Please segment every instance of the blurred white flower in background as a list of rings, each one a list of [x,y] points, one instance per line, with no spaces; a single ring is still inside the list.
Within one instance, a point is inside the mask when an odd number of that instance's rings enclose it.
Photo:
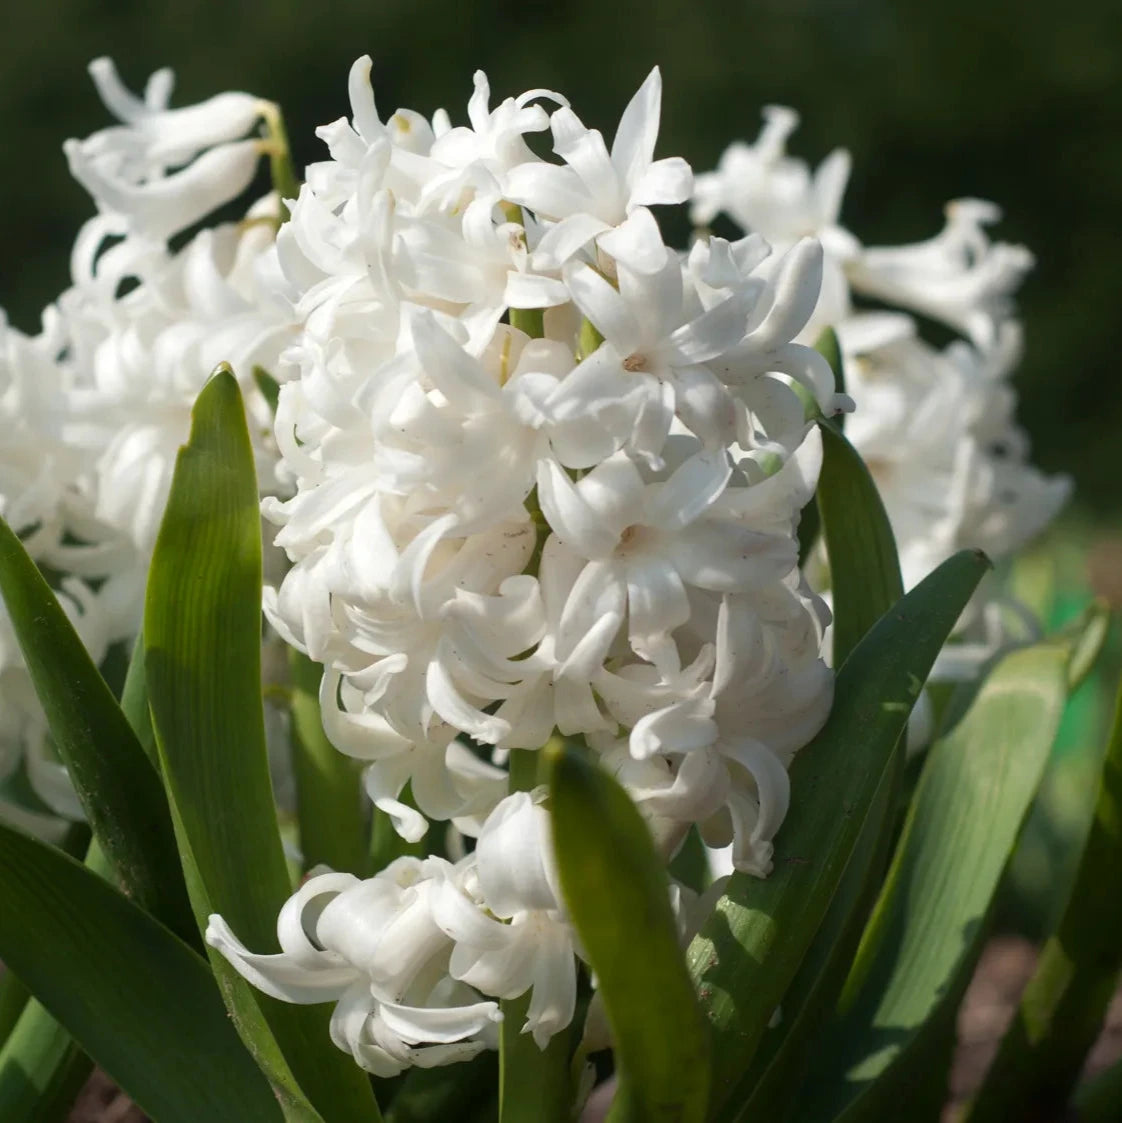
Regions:
[[[99,211],[79,232],[71,257],[72,284],[44,314],[45,331],[33,340],[2,324],[0,404],[7,422],[0,445],[0,508],[36,560],[60,575],[62,599],[95,659],[101,660],[111,642],[131,643],[139,628],[148,563],[168,494],[177,449],[187,438],[193,401],[219,361],[233,363],[245,394],[262,483],[268,491],[277,487],[270,410],[254,379],[255,366],[283,378],[279,354],[292,330],[292,311],[266,284],[280,204],[274,195],[255,204],[242,222],[201,230],[176,250],[166,242],[245,190],[268,145],[262,138],[238,139],[256,126],[270,105],[248,94],[226,93],[197,106],[169,110],[172,74],[162,70],[149,79],[143,99],[125,89],[108,59],[98,59],[90,67],[99,95],[121,122],[65,146],[73,173],[92,194]],[[71,820],[83,817],[66,775],[46,745],[45,724],[13,636],[5,636],[0,648],[0,697],[3,710],[0,777],[15,770],[23,757],[35,792],[53,811]],[[0,797],[0,813],[16,815],[15,804]]]
[[[945,229],[926,242],[900,247],[866,247],[839,222],[850,165],[848,153],[835,149],[813,173],[805,162],[788,155],[785,146],[799,119],[791,109],[769,107],[756,143],[735,142],[723,153],[716,170],[698,176],[691,210],[695,222],[705,225],[721,213],[780,248],[809,233],[819,237],[826,258],[821,299],[801,338],[810,341],[825,327],[836,327],[843,355],[847,391],[857,406],[846,433],[872,470],[895,532],[906,587],[910,587],[960,547],[979,547],[998,560],[1016,551],[1051,521],[1071,492],[1067,477],[1046,477],[1030,464],[1027,437],[1015,421],[1016,396],[1010,381],[1021,352],[1021,330],[1013,315],[1013,294],[1033,261],[1025,247],[991,242],[984,228],[1001,218],[994,204],[966,198],[947,204]],[[1026,614],[994,592],[991,582],[977,595],[934,674],[969,677],[1012,636],[1024,636]],[[897,306],[942,324],[964,336],[941,350],[921,338],[921,324],[910,314],[878,310],[878,305]]]

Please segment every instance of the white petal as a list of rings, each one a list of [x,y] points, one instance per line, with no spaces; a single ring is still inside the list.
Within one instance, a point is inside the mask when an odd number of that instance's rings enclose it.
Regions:
[[[611,229],[609,225],[595,216],[582,212],[570,215],[548,228],[534,249],[532,260],[533,268],[543,270],[559,269],[598,235]]]
[[[406,1043],[416,1045],[426,1043],[452,1043],[481,1032],[489,1023],[501,1021],[498,1004],[494,1002],[482,1002],[471,1005],[443,1008],[413,1007],[383,1002],[379,1007],[378,1017],[393,1034]]]
[[[556,909],[560,907],[558,879],[552,848],[548,811],[533,802],[528,792],[517,792],[504,799],[489,816],[478,839],[475,853],[479,881],[487,907],[496,917],[509,918],[520,912],[535,909]]]
[[[351,966],[328,966],[312,969],[298,964],[285,954],[260,955],[249,952],[237,939],[221,916],[214,914],[207,919],[206,942],[218,950],[242,976],[256,988],[279,1000],[299,1004],[316,1004],[337,998],[358,978],[359,972]]]
[[[667,531],[679,530],[695,520],[721,495],[732,473],[727,453],[722,451],[699,453],[689,458],[677,468],[668,480],[654,487],[648,497],[646,510],[648,523]]]
[[[507,280],[502,299],[507,307],[516,308],[549,308],[566,303],[569,299],[569,293],[563,282],[552,278],[511,270],[507,275]]]
[[[613,527],[604,525],[597,512],[585,499],[563,470],[552,460],[542,460],[538,466],[538,495],[542,510],[551,527],[560,539],[588,558],[602,558],[610,555],[618,540],[618,534]]]
[[[611,160],[621,178],[631,187],[651,163],[659,130],[662,88],[661,74],[657,65],[651,71],[622,114],[611,149]]]
[[[722,754],[737,762],[749,772],[754,779],[758,795],[759,809],[759,818],[752,832],[753,842],[772,840],[786,816],[790,800],[790,780],[787,770],[777,756],[763,744],[750,738],[738,738],[721,744]]]
[[[639,207],[634,210],[622,224],[600,235],[597,240],[597,245],[618,262],[638,272],[645,273],[655,273],[666,265],[669,252],[663,241],[657,224],[647,207]]]
[[[671,157],[656,161],[646,168],[634,184],[631,193],[631,205],[677,204],[688,200],[693,190],[693,173],[688,163],[679,157]]]
[[[750,338],[753,346],[761,350],[771,350],[791,341],[809,320],[817,303],[822,281],[823,257],[821,245],[814,239],[804,237],[785,256],[775,283],[772,303],[762,323],[751,332]]]
[[[429,663],[426,676],[426,688],[428,697],[436,713],[451,725],[486,743],[495,744],[510,732],[509,724],[496,717],[488,716],[465,699],[442,662],[434,660]]]
[[[629,629],[633,648],[641,655],[650,650],[652,643],[666,636],[689,619],[690,613],[689,603],[681,579],[673,566],[668,562],[658,557],[641,557],[629,562],[626,573],[628,595]]]
[[[85,157],[78,142],[67,142],[64,147],[72,173],[105,209],[126,217],[137,229],[156,239],[167,239],[201,219],[245,189],[253,179],[261,153],[261,142],[256,139],[218,145],[207,151],[180,172],[142,185],[132,184],[106,174]]]
[[[631,355],[641,344],[641,331],[633,311],[617,291],[601,275],[585,264],[570,262],[564,269],[563,275],[573,300],[584,315],[599,331],[621,356]],[[676,272],[678,268],[674,263],[673,267]]]

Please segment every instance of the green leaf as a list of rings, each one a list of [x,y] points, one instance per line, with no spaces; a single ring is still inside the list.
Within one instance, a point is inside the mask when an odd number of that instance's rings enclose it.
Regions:
[[[275,919],[291,891],[279,834],[267,765],[261,687],[261,535],[253,457],[238,384],[228,368],[220,368],[195,403],[189,443],[179,451],[170,495],[150,570],[145,614],[146,672],[152,718],[192,904],[201,930],[211,913],[220,913],[244,942],[256,951],[277,950]],[[272,1080],[287,1109],[299,1117],[351,1122],[380,1118],[366,1078],[349,1057],[334,1047],[327,1033],[328,1009],[287,1005],[254,993],[220,955],[209,953],[238,1030]]]
[[[149,1115],[163,1123],[240,1123],[281,1118],[270,1088],[236,1037],[205,961],[169,931],[90,870],[48,846],[0,824],[0,957],[24,980],[40,1002],[93,1059],[107,1071]]]
[[[833,421],[821,420],[823,463],[816,494],[829,563],[834,615],[833,632],[833,665],[840,667],[862,637],[904,593],[894,536],[882,502],[867,466]]]
[[[125,716],[54,595],[15,534],[0,519],[0,585],[19,644],[60,755],[67,768],[90,824],[123,888],[133,900],[185,936],[193,930],[167,802],[160,780]]]
[[[882,617],[846,661],[837,678],[834,707],[824,729],[796,757],[790,769],[792,795],[789,815],[776,841],[775,869],[763,880],[741,873],[734,874],[715,910],[689,948],[687,959],[714,1036],[713,1110],[721,1108],[736,1087],[827,914],[850,861],[911,710],[937,654],[990,563],[980,552],[963,551],[943,564]]]
[[[890,768],[885,771],[837,891],[788,990],[783,995],[780,1017],[766,1028],[758,1050],[727,1102],[727,1110],[716,1118],[741,1123],[782,1119],[790,1105],[792,1089],[797,1087],[807,1063],[815,1034],[832,1011],[856,952],[867,913],[874,902],[881,870],[886,828],[891,828],[891,815],[897,794],[896,773]]]
[[[127,670],[121,698],[121,708],[142,747],[156,769],[160,767],[157,747],[149,709],[145,664],[144,641],[142,631],[137,637]]]
[[[255,384],[267,403],[272,414],[275,414],[279,401],[280,385],[272,375],[263,367],[256,365],[252,368],[252,374]]]
[[[366,875],[369,860],[368,831],[361,788],[361,765],[332,746],[323,730],[318,695],[323,668],[302,653],[289,648],[289,663],[292,679],[291,708],[292,758],[296,783],[297,809],[304,869],[325,864],[336,870],[351,872],[361,877]]]
[[[1070,638],[1073,645],[1068,670],[1068,682],[1069,694],[1073,694],[1090,674],[1108,638],[1111,622],[1111,616],[1108,603],[1100,599],[1089,604],[1076,620],[1062,630],[1061,636]]]
[[[973,1123],[1010,1119],[1038,1122],[1060,1118],[1088,1054],[1099,1035],[1122,968],[1122,894],[1110,890],[1122,865],[1122,690],[1120,686],[1113,727],[1096,795],[1094,815],[1068,901],[1056,932],[1049,937],[1021,999],[1020,1006],[967,1118]],[[1072,659],[1083,655],[1078,646]],[[1116,1108],[1122,1116],[1122,1097]]]
[[[68,1117],[75,1098],[92,1070],[92,1062],[73,1040],[71,1036],[37,1000],[32,999],[23,1010],[9,1038],[0,1052],[0,1119],[10,1123],[59,1123]]]
[[[995,666],[963,720],[930,751],[891,867],[839,1004],[840,1014],[815,1051],[820,1060],[802,1086],[809,1091],[798,1119],[878,1120],[895,1109],[937,1069],[930,1058],[946,1049],[954,1011],[973,971],[990,905],[1046,763],[1066,699],[1071,643],[1044,643],[1008,654]],[[941,1099],[943,1085],[930,1090]]]
[[[0,1047],[7,1040],[29,999],[30,995],[23,983],[9,970],[4,969],[0,975]]]
[[[599,993],[613,1033],[620,1088],[609,1118],[624,1123],[691,1123],[705,1118],[710,1071],[705,1028],[680,947],[669,899],[668,877],[640,814],[620,785],[568,743],[546,749],[550,765],[550,810],[558,870],[565,901],[598,982]]]

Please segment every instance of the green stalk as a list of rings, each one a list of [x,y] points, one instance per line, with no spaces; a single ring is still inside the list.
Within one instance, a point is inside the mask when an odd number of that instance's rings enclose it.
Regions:
[[[1102,770],[1092,825],[1082,854],[1071,893],[1056,932],[1048,940],[1022,998],[1018,1013],[1003,1041],[980,1092],[965,1116],[969,1123],[987,1123],[1014,1119],[1028,1123],[1060,1118],[1086,1058],[1099,1033],[1122,966],[1122,893],[1118,893],[1118,872],[1122,865],[1122,692],[1120,688],[1112,732]],[[1122,1118],[1122,1078],[1115,1089],[1110,1119]]]
[[[512,327],[522,331],[531,338],[542,338],[544,334],[544,309],[539,308],[521,309],[510,308],[510,322]]]
[[[290,147],[282,113],[279,106],[270,102],[263,115],[266,124],[268,151],[273,187],[282,200],[294,200],[299,196],[300,183],[292,161]],[[283,209],[280,222],[284,221]]]

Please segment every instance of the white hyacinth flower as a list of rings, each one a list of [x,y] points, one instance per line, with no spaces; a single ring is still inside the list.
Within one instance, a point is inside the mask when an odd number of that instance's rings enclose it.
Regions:
[[[141,99],[124,87],[111,60],[101,57],[90,64],[90,72],[105,105],[122,122],[81,141],[69,140],[64,147],[72,174],[88,190],[103,214],[110,216],[119,234],[130,232],[161,241],[190,226],[245,189],[253,178],[265,148],[261,139],[242,139],[270,108],[270,104],[245,93],[227,92],[197,105],[178,109],[167,108],[174,78],[168,69],[151,76]]]
[[[574,1016],[577,944],[557,889],[542,793],[509,792],[507,752],[540,749],[555,731],[581,737],[633,793],[667,859],[695,823],[715,840],[733,843],[739,868],[764,877],[788,802],[786,764],[826,719],[834,681],[819,652],[828,613],[799,578],[795,529],[816,482],[822,454],[792,383],[801,382],[829,413],[844,407],[827,364],[796,339],[816,306],[823,255],[812,240],[790,245],[777,261],[759,238],[679,253],[667,247],[649,205],[682,202],[693,179],[683,159],[654,159],[662,88],[654,70],[625,111],[611,149],[554,92],[535,90],[491,108],[488,84],[477,74],[466,126],[400,109],[384,124],[375,110],[367,58],[350,72],[352,118],[321,129],[331,158],[313,167],[276,244],[284,297],[301,316],[301,329],[282,359],[293,375],[281,389],[275,438],[292,495],[263,504],[293,567],[264,602],[278,633],[325,665],[320,707],[330,741],[365,764],[366,792],[406,839],[419,840],[431,820],[448,820],[476,845],[455,863],[397,863],[364,883],[322,881],[329,904],[303,914],[315,954],[282,934],[282,956],[253,956],[214,918],[209,937],[251,981],[279,997],[309,1002],[318,978],[336,1006],[336,1041],[373,1072],[457,1060],[492,1042],[496,1003],[531,991],[524,1031],[542,1046]],[[548,119],[560,164],[537,158],[522,137],[545,126],[543,100],[560,105]],[[301,913],[311,891],[306,885],[287,907]]]
[[[846,434],[868,463],[883,497],[895,533],[906,586],[910,587],[957,549],[973,545],[1000,559],[1050,523],[1071,489],[1066,478],[1046,478],[1029,465],[1027,440],[1014,421],[1015,395],[1009,380],[1019,354],[1020,328],[1013,319],[1012,295],[1033,261],[1025,247],[991,242],[983,229],[1001,216],[994,204],[967,198],[947,204],[945,230],[926,242],[900,247],[865,247],[839,223],[841,204],[850,165],[847,153],[837,149],[815,171],[786,152],[787,141],[799,119],[791,110],[769,107],[757,142],[729,146],[715,171],[698,177],[692,212],[696,222],[707,222],[723,211],[749,232],[782,248],[808,232],[819,237],[825,256],[821,296],[799,339],[811,343],[825,326],[837,329],[847,376],[847,391],[858,406]],[[991,626],[997,606],[982,593],[960,623],[957,655],[951,647],[940,660],[940,673],[952,665],[967,673],[994,653],[1004,630]],[[913,317],[899,312],[868,312],[859,306],[866,297],[938,320],[966,337],[940,352],[922,340]],[[774,416],[790,406],[781,399],[764,407]],[[797,430],[798,419],[790,412],[785,426]],[[699,254],[698,268],[714,268]],[[713,238],[723,256],[726,243]]]

